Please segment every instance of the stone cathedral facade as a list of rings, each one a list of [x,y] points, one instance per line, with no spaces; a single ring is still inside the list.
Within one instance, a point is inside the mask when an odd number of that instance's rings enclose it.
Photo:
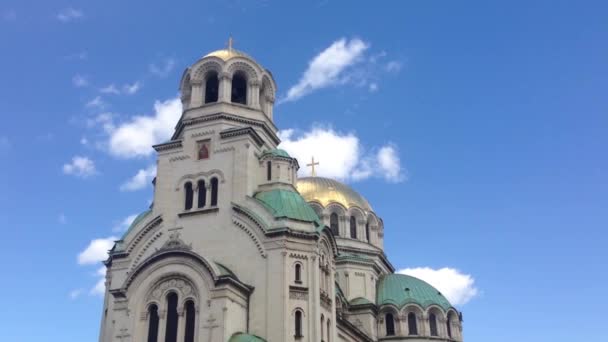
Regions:
[[[383,251],[384,234],[390,238],[391,231],[363,197],[348,186],[335,180],[319,177],[298,178],[299,161],[277,147],[280,142],[273,120],[273,107],[277,87],[271,73],[247,55],[230,47],[204,56],[185,71],[180,84],[183,113],[170,140],[154,147],[157,152],[157,175],[154,181],[154,199],[150,209],[139,215],[122,238],[115,243],[107,260],[106,290],[101,321],[100,342],[211,342],[266,341],[270,342],[399,341],[462,341],[462,316],[437,289],[416,278],[398,274]]]

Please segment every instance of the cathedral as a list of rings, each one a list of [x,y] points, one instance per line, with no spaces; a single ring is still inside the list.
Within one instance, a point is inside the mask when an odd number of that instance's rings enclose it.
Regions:
[[[369,202],[350,187],[336,180],[320,177],[298,177],[299,161],[277,147],[280,142],[273,119],[273,109],[277,88],[271,72],[229,44],[229,48],[208,53],[184,71],[179,87],[183,111],[170,140],[154,146],[157,153],[157,175],[154,181],[154,198],[150,209],[140,214],[109,252],[99,342],[248,342],[429,341],[462,341],[462,315],[439,291],[424,281],[407,275],[397,274],[383,249],[384,238],[391,236],[391,227],[386,227]]]

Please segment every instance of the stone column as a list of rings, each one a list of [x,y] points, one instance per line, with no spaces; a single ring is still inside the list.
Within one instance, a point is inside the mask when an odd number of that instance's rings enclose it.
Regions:
[[[231,85],[232,76],[230,73],[226,72],[222,72],[219,76],[219,83],[218,102],[230,102],[231,98],[231,89],[232,83]]]
[[[255,109],[260,109],[259,98],[259,82],[256,80],[250,80],[248,83],[248,94],[251,96],[248,96],[247,100],[248,106],[249,106]]]
[[[166,310],[159,310],[159,323],[158,336],[158,340],[159,342],[163,342],[165,341],[166,329]]]
[[[178,324],[177,341],[179,342],[183,342],[185,337],[185,311],[183,306],[177,308],[177,316]]]
[[[266,107],[265,112],[270,119],[272,120],[273,118],[273,106],[275,101],[274,97],[269,95],[270,96],[263,95],[266,96]]]
[[[191,80],[192,88],[191,95],[190,104],[189,108],[194,108],[199,107],[201,106],[203,102],[202,81],[200,80],[193,80],[192,82]]]

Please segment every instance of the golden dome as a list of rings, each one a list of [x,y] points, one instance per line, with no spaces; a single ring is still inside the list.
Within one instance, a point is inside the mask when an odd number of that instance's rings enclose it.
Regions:
[[[347,208],[355,206],[362,208],[363,210],[372,211],[372,208],[365,198],[348,186],[335,180],[322,177],[304,177],[298,179],[296,187],[297,189],[307,202],[318,202],[326,207],[330,203],[335,202],[340,204]]]
[[[210,53],[204,56],[203,58],[208,57],[217,57],[225,61],[226,61],[232,58],[239,57],[243,57],[251,59],[248,55],[242,52],[235,49],[220,49],[222,50],[217,50]]]

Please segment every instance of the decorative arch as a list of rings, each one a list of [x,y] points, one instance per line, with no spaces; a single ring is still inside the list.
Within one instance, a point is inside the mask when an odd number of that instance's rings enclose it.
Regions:
[[[219,58],[212,57],[207,59],[201,63],[193,67],[191,73],[191,77],[193,81],[202,82],[205,80],[209,72],[215,72],[220,76],[224,68],[224,62]]]
[[[225,67],[225,70],[232,76],[239,71],[243,72],[247,77],[248,81],[255,80],[259,80],[259,74],[254,66],[255,64],[248,60],[243,58],[234,58],[227,62],[228,63]]]

